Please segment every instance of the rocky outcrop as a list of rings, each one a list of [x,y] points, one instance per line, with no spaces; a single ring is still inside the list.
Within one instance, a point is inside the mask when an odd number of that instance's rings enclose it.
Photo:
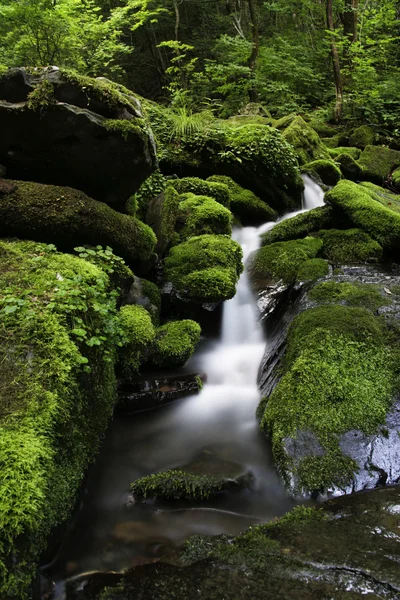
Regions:
[[[130,91],[107,80],[84,77],[52,67],[29,70],[21,68],[11,69],[0,78],[0,160],[8,169],[8,177],[74,187],[118,209],[123,209],[128,198],[139,189],[140,185],[156,168],[155,146],[151,132],[141,112],[140,104]]]

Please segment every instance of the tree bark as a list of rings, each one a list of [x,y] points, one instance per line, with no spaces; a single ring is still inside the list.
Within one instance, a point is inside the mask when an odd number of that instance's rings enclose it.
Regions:
[[[253,82],[254,79],[260,43],[259,38],[259,30],[258,17],[256,8],[255,4],[255,0],[248,0],[248,4],[250,15],[250,20],[252,31],[252,50],[250,56],[248,60],[248,66],[252,72]],[[257,102],[258,96],[255,81],[249,91],[250,102]]]
[[[332,0],[326,0],[326,12],[328,29],[332,32],[331,37],[331,53],[333,64],[334,79],[335,83],[336,93],[335,116],[335,121],[340,121],[342,117],[343,107],[343,89],[340,65],[339,56],[334,34],[335,29],[334,24],[333,17]]]
[[[342,17],[344,30],[344,34],[348,39],[352,43],[357,40],[358,18],[358,14],[359,0],[345,0],[345,9]]]

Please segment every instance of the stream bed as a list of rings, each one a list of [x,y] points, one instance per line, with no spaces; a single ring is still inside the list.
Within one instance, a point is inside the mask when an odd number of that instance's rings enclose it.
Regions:
[[[131,417],[114,417],[96,462],[87,479],[81,505],[73,526],[53,563],[43,568],[46,575],[56,582],[53,600],[67,600],[66,581],[91,571],[120,571],[142,564],[169,558],[186,539],[195,534],[215,535],[220,533],[237,534],[252,524],[278,517],[291,509],[296,503],[287,493],[274,468],[269,442],[259,428],[255,413],[260,397],[257,382],[258,369],[268,341],[258,321],[258,315],[246,272],[239,279],[235,298],[224,303],[221,338],[204,340],[187,366],[192,372],[204,372],[208,380],[198,396],[192,396],[155,410],[135,414]],[[247,482],[233,492],[220,494],[217,499],[199,503],[168,503],[156,502],[134,503],[129,491],[130,482],[150,473],[198,463],[212,463],[215,470],[228,464]],[[234,230],[233,237],[242,245],[245,262],[251,252],[259,248],[259,234],[273,227],[276,223],[267,223],[258,228],[248,227]],[[323,191],[305,175],[306,189],[303,212],[323,204]],[[288,218],[302,211],[283,216]]]

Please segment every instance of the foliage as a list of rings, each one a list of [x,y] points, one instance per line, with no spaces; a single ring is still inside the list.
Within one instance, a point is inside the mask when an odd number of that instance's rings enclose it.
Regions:
[[[216,495],[222,488],[222,483],[210,476],[204,475],[197,475],[174,469],[147,476],[137,480],[131,484],[131,489],[134,495],[142,498],[155,497],[170,500],[179,499],[194,500],[204,500]]]

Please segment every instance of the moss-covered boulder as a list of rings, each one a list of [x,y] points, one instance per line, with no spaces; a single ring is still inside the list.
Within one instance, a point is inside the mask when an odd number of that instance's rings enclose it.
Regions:
[[[145,221],[153,230],[157,238],[157,243],[155,249],[160,256],[163,256],[172,243],[174,237],[175,229],[179,208],[179,193],[171,186],[167,185],[164,191],[150,201],[147,207]]]
[[[399,192],[400,192],[400,168],[398,168],[394,170],[392,174],[392,183],[395,189]]]
[[[341,174],[340,170],[337,165],[333,161],[329,160],[323,160],[321,159],[308,163],[302,167],[302,172],[309,174],[316,174],[321,180],[324,184],[330,186],[334,186],[341,178]]]
[[[384,206],[395,212],[400,212],[400,196],[386,188],[379,186],[370,182],[360,182],[359,184],[363,189],[369,193],[372,198]]]
[[[232,231],[232,215],[230,211],[212,198],[205,196],[199,196],[192,194],[188,194],[180,201],[177,219],[177,225],[176,229],[182,242],[191,237],[204,234],[214,234],[231,235]]]
[[[319,207],[285,220],[278,223],[269,231],[261,235],[262,245],[267,245],[276,242],[282,242],[308,236],[308,235],[321,229],[328,228],[334,225],[335,221],[335,217],[334,210],[329,206]]]
[[[386,181],[393,170],[400,166],[400,152],[383,146],[376,146],[368,145],[361,154],[358,162],[362,168],[363,174],[363,178],[371,181],[379,185]]]
[[[244,226],[258,224],[277,219],[277,212],[264,202],[250,190],[243,188],[230,177],[221,175],[212,175],[207,181],[215,183],[225,184],[229,190],[231,199],[230,204],[231,210]]]
[[[359,163],[349,154],[345,153],[342,153],[336,156],[335,161],[339,166],[344,178],[349,180],[356,181],[362,179],[363,175],[363,170]]]
[[[180,321],[171,321],[160,327],[156,331],[156,335],[150,359],[151,364],[157,367],[165,368],[181,366],[186,363],[194,351],[200,339],[201,329],[200,325],[194,321],[188,319]]]
[[[353,229],[343,230],[332,229],[319,231],[318,235],[323,241],[323,246],[321,255],[334,265],[340,265],[357,264],[367,262],[378,262],[382,257],[382,246],[365,232],[359,229]]]
[[[177,190],[179,194],[192,193],[199,196],[207,196],[212,198],[225,207],[229,209],[230,208],[231,198],[230,190],[223,179],[209,179],[206,181],[196,177],[187,177],[180,179],[174,179],[170,181],[170,184]]]
[[[373,145],[376,139],[376,135],[374,131],[369,125],[363,125],[355,129],[350,136],[349,141],[350,146],[362,149],[369,145]]]
[[[75,187],[95,198],[103,201],[118,209],[123,209],[126,201],[156,168],[156,156],[153,138],[147,123],[142,114],[140,104],[132,92],[105,79],[94,79],[52,67],[29,70],[19,68],[10,70],[0,76],[0,160],[7,168],[9,177]]]
[[[300,164],[305,164],[315,160],[324,159],[329,161],[329,155],[319,136],[315,130],[299,116],[293,116],[293,118],[283,118],[274,124],[275,127],[282,131],[284,139],[290,143],[295,149]]]
[[[117,212],[105,204],[92,199],[81,192],[71,188],[54,186],[22,181],[0,180],[0,235],[31,239],[56,244],[60,249],[70,250],[79,245],[86,244],[95,246],[99,244],[110,247],[130,264],[135,264],[150,257],[155,246],[156,238],[152,230],[138,219]]]
[[[361,154],[361,150],[359,148],[353,147],[347,147],[339,146],[332,149],[330,147],[328,150],[330,156],[336,160],[336,158],[340,155],[345,154],[351,156],[354,160],[358,160]]]
[[[305,261],[301,264],[297,272],[296,279],[301,282],[310,281],[314,281],[318,279],[326,276],[329,272],[329,266],[327,261],[321,258],[314,258]]]
[[[124,376],[129,376],[139,371],[140,366],[145,362],[151,352],[156,335],[151,316],[147,310],[141,305],[126,305],[121,308],[119,315],[120,323],[119,323],[123,336],[123,344],[119,352],[119,363]]]
[[[0,458],[2,475],[0,483],[1,510],[0,515],[1,542],[0,547],[0,594],[2,598],[24,600],[32,597],[30,583],[50,532],[69,517],[84,475],[97,450],[111,415],[115,393],[114,361],[116,344],[120,341],[117,313],[117,296],[106,273],[99,267],[81,258],[57,252],[54,246],[29,242],[2,242],[0,246]]]
[[[144,307],[151,317],[152,322],[155,326],[159,326],[159,321],[161,305],[161,294],[157,285],[151,281],[134,276],[133,281],[127,291],[123,296],[122,301],[122,305],[130,305],[137,304]]]
[[[369,192],[368,188],[361,186],[349,181],[344,180],[338,183],[326,196],[326,200],[336,208],[343,212],[346,217],[358,228],[362,229],[366,232],[373,238],[378,241],[385,250],[392,250],[398,252],[400,248],[400,214],[391,209],[389,206],[385,206],[373,198],[373,193]]]
[[[170,282],[178,295],[185,300],[189,300],[200,303],[209,302],[219,302],[233,297],[236,290],[236,284],[243,268],[242,261],[242,251],[240,245],[226,236],[218,235],[201,235],[192,238],[172,248],[165,260],[165,273],[164,278],[166,282]]]

